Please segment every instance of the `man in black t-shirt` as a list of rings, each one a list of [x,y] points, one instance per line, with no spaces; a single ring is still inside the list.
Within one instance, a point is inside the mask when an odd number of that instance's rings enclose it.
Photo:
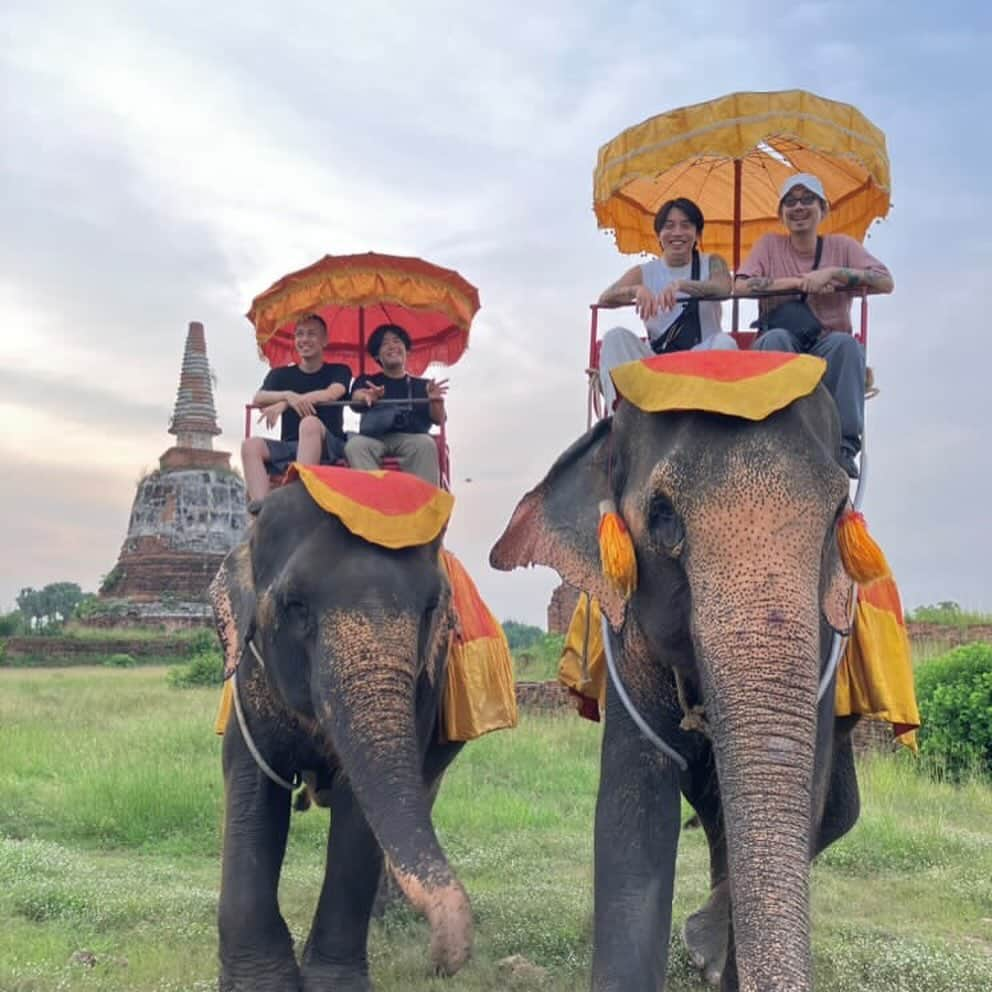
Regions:
[[[294,460],[306,464],[332,463],[342,457],[345,443],[341,406],[326,405],[347,396],[351,370],[346,365],[324,363],[323,350],[327,340],[326,324],[319,315],[311,314],[300,319],[295,328],[294,342],[299,358],[298,364],[271,369],[253,399],[254,404],[262,408],[259,419],[271,427],[281,418],[281,440],[252,437],[242,443],[242,461],[251,509],[264,499],[269,490],[269,474],[282,474]]]
[[[429,380],[408,375],[405,362],[411,342],[407,331],[398,325],[385,324],[378,326],[369,338],[367,350],[383,369],[378,374],[358,376],[352,388],[353,409],[360,413],[367,413],[382,399],[402,401],[382,406],[383,414],[376,411],[376,418],[384,415],[392,421],[385,431],[375,430],[375,436],[367,434],[372,421],[363,417],[363,433],[352,434],[348,439],[344,453],[351,468],[378,469],[384,456],[396,457],[402,469],[416,475],[435,486],[439,485],[439,468],[437,446],[428,433],[432,425],[442,423],[445,418],[443,399],[447,391],[447,380]],[[395,411],[391,419],[386,411]]]

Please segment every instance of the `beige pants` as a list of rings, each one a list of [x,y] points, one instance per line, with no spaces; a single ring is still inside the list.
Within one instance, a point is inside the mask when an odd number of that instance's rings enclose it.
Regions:
[[[417,476],[435,486],[440,484],[437,446],[433,437],[427,434],[391,433],[378,438],[357,434],[349,435],[345,448],[345,457],[350,467],[358,469],[380,469],[383,457],[395,457],[399,462],[401,469]]]

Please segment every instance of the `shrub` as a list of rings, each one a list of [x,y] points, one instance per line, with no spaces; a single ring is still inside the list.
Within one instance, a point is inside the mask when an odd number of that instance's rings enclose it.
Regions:
[[[205,686],[221,686],[223,681],[223,673],[224,663],[221,653],[215,649],[211,651],[200,651],[191,658],[188,663],[171,668],[166,676],[168,684],[174,688],[191,688]]]
[[[103,663],[106,666],[110,667],[127,668],[134,667],[136,664],[134,657],[127,653],[115,653],[106,658]]]
[[[202,627],[194,630],[189,638],[190,651],[191,655],[207,652],[217,652],[219,642],[217,634],[212,627]]]
[[[26,628],[25,622],[23,617],[19,610],[15,610],[8,613],[0,614],[0,637],[15,636],[24,632]]]
[[[992,644],[972,643],[955,649],[920,666],[916,674],[917,695],[923,724],[920,733],[920,751],[936,770],[957,781],[974,769],[986,776],[992,776]]]
[[[502,627],[507,638],[509,648],[514,652],[530,648],[544,637],[544,631],[538,627],[521,623],[513,620],[503,621]]]

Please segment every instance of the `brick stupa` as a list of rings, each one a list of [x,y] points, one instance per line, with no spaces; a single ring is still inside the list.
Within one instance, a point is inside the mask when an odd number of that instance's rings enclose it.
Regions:
[[[159,458],[159,468],[139,481],[125,540],[115,567],[105,580],[100,595],[118,604],[117,614],[123,613],[131,622],[162,622],[171,627],[203,622],[209,615],[205,592],[223,557],[241,538],[246,527],[245,490],[242,480],[230,467],[230,452],[213,450],[213,438],[221,433],[216,416],[203,325],[195,321],[189,325],[175,407],[168,432],[177,439]]]
[[[577,604],[580,591],[563,581],[554,591],[547,609],[547,629],[549,633],[558,634],[566,634],[574,610]]]

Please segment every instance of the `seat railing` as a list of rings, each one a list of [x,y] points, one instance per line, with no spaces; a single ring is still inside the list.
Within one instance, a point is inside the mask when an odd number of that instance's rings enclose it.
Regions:
[[[588,369],[598,369],[600,341],[599,334],[599,311],[604,310],[616,310],[633,308],[634,303],[610,304],[592,303],[589,308],[591,313]],[[794,297],[798,294],[793,290],[771,291],[771,292],[693,297],[699,301],[722,302],[749,299],[757,301],[779,297]],[[858,329],[853,333],[856,338],[868,352],[868,291],[863,290],[853,295],[860,300],[860,309]],[[756,330],[741,330],[735,327],[729,332],[743,351],[750,348],[757,334]],[[683,305],[690,301],[686,298],[677,302]]]
[[[434,441],[437,447],[441,488],[450,491],[450,455],[447,439],[445,422],[443,418],[436,431],[432,431],[428,434]],[[244,439],[252,437],[254,412],[263,408],[256,404],[249,403],[245,405],[244,426]],[[422,405],[432,401],[414,397],[413,399],[380,399],[376,405],[384,405],[407,406],[411,404]],[[383,460],[383,468],[392,471],[400,471],[399,462],[394,458],[388,457]],[[341,400],[319,405],[351,408],[353,404],[350,400]],[[342,460],[336,463],[344,467],[347,463]]]

